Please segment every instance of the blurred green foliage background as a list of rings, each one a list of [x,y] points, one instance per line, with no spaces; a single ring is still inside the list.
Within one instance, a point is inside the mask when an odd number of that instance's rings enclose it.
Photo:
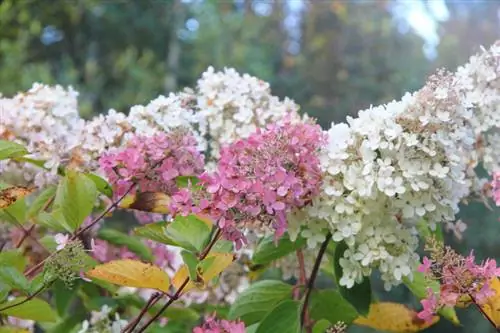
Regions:
[[[87,118],[112,108],[125,113],[133,104],[144,104],[159,95],[194,85],[201,73],[210,65],[220,69],[226,66],[257,76],[271,83],[274,94],[293,98],[326,129],[332,121],[339,122],[363,108],[400,98],[404,92],[418,89],[436,68],[443,67],[453,70],[471,55],[500,38],[500,2],[495,0],[470,1],[430,0],[313,1],[291,0],[260,1],[252,0],[185,0],[145,1],[52,0],[48,1],[4,0],[0,2],[0,90],[5,97],[27,89],[36,81],[52,84],[71,85],[80,92],[79,102],[82,115]],[[479,259],[489,256],[500,259],[500,211],[486,209],[482,203],[472,203],[462,209],[461,218],[469,225],[464,239],[460,241],[447,233],[447,242],[464,254],[473,248]],[[443,320],[427,332],[489,332],[488,324],[472,309],[458,312],[464,327],[454,327]],[[403,286],[388,294],[383,292],[382,284],[377,286],[379,298],[420,306]],[[368,332],[359,328],[351,328],[349,332]]]

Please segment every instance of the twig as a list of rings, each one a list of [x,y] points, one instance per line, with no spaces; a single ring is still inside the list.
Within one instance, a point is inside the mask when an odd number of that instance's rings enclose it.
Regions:
[[[497,332],[500,332],[500,329],[496,324],[485,312],[472,295],[472,294],[469,293],[469,296],[479,311],[489,322]]]
[[[135,329],[136,326],[140,323],[140,319],[144,316],[146,312],[160,300],[162,295],[159,293],[154,293],[150,298],[146,304],[141,310],[141,311],[137,317],[132,321],[124,328],[124,332],[128,331],[131,332]]]
[[[16,307],[25,303],[31,300],[42,292],[47,286],[48,285],[41,285],[43,286],[34,293],[30,295],[23,300],[17,303],[1,308],[0,307],[0,312]]]
[[[24,229],[21,224],[21,228],[22,228],[24,233],[21,239],[15,244],[15,248],[19,248],[26,239],[28,236],[36,241],[38,245],[42,246],[41,245],[34,237],[31,237],[31,234],[34,229],[36,225],[35,223],[29,227],[28,230],[24,230]],[[46,211],[48,207],[52,204],[55,198],[55,195],[54,195],[42,206],[41,211]],[[41,247],[48,252],[49,252],[43,246]]]
[[[307,279],[306,275],[304,257],[303,253],[301,249],[300,249],[296,251],[296,253],[298,262],[299,272],[299,277],[298,281],[299,285],[305,286],[307,283]],[[304,317],[304,324],[306,328],[308,333],[312,333],[311,332],[309,313],[307,309],[306,309]],[[295,298],[298,299],[300,298],[300,289],[295,289]]]
[[[136,185],[135,181],[129,187],[125,193],[121,196],[114,202],[105,210],[88,225],[74,233],[70,240],[74,240],[76,239],[82,234],[91,228],[97,223],[101,220],[112,210],[117,207],[120,203],[132,190]]]
[[[145,323],[143,327],[139,329],[138,333],[144,332],[153,322],[159,318],[166,309],[182,295],[183,290],[189,282],[189,277],[184,280],[184,281],[173,296],[169,299],[157,313]],[[200,260],[204,260],[211,250],[222,234],[221,229],[217,229],[215,234],[211,241],[208,245],[201,253],[199,257]],[[139,317],[133,320],[135,321],[139,322],[142,317]],[[127,331],[125,330],[121,333],[126,333]]]
[[[314,264],[310,277],[307,284],[304,300],[303,307],[301,313],[301,327],[304,327],[305,320],[309,301],[312,290],[313,289],[315,280],[319,271],[320,266],[322,259],[327,247],[331,237],[331,233],[328,233],[325,240],[322,244],[319,251]]]
[[[303,253],[301,249],[297,250],[296,249],[296,254],[298,262],[299,274],[299,278],[294,289],[294,299],[298,300],[300,297],[300,286],[305,286],[307,282],[305,267],[304,257]]]

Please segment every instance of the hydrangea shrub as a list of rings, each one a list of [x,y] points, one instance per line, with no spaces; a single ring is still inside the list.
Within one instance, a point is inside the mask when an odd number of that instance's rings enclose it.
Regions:
[[[494,259],[478,262],[472,253],[463,257],[442,243],[442,232],[451,231],[459,238],[467,227],[455,218],[461,202],[476,195],[500,205],[500,158],[498,151],[500,116],[500,43],[494,44],[453,73],[442,70],[431,76],[423,88],[387,104],[360,111],[358,116],[324,130],[313,119],[299,113],[299,106],[289,99],[282,100],[272,95],[268,83],[229,68],[219,72],[209,67],[194,88],[160,97],[143,106],[133,106],[127,115],[111,110],[88,121],[79,117],[76,90],[35,84],[29,91],[0,99],[0,322],[8,332],[123,332],[265,333],[270,332],[345,332],[350,325],[361,325],[392,332],[418,332],[444,318],[458,324],[455,307],[475,306],[495,328],[500,327],[500,271]],[[404,283],[421,303],[421,308],[410,309],[403,305],[372,299],[371,274],[378,271],[387,290]],[[314,284],[320,273],[336,287],[319,291]],[[108,223],[128,213],[137,223],[131,226]],[[473,170],[482,163],[492,180],[479,178]],[[424,243],[429,254],[421,259],[416,249]]]

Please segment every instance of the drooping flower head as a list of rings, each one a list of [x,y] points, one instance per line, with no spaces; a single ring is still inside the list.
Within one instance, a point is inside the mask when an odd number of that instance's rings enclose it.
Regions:
[[[433,315],[441,308],[447,306],[452,307],[457,305],[457,303],[468,303],[473,302],[477,304],[483,304],[490,297],[494,295],[494,291],[490,287],[491,283],[500,276],[500,268],[497,269],[496,260],[488,259],[480,264],[476,264],[474,255],[472,252],[466,257],[461,256],[448,246],[444,247],[438,242],[432,239],[426,249],[431,253],[430,258],[424,256],[423,261],[418,270],[424,273],[428,278],[439,281],[441,285],[439,296],[429,288],[427,298],[421,301],[423,309],[419,314],[419,318],[426,320],[432,320]]]
[[[180,129],[165,133],[160,133],[150,137],[140,136],[134,136],[124,149],[117,149],[104,154],[99,160],[101,168],[114,188],[116,196],[124,194],[131,185],[137,184],[139,191],[160,191],[171,195],[177,188],[175,178],[179,176],[190,176],[200,174],[203,170],[203,157],[197,149],[197,142],[194,137]]]
[[[214,315],[206,318],[202,326],[193,329],[193,333],[245,333],[246,331],[244,323],[239,321],[217,320]]]
[[[185,214],[202,212],[212,217],[225,232],[226,238],[234,240],[242,230],[251,230],[261,233],[274,231],[277,238],[285,232],[287,224],[286,216],[292,209],[304,207],[318,194],[321,183],[321,175],[317,153],[325,138],[319,126],[307,123],[293,123],[287,122],[269,125],[265,130],[258,130],[248,138],[240,140],[223,148],[216,171],[212,173],[205,173],[199,177],[206,192],[204,198],[194,198],[192,193],[181,192],[174,196],[173,211],[180,211]]]

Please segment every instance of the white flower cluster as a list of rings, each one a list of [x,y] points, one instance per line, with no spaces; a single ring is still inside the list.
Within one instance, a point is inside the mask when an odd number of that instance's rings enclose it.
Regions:
[[[499,105],[498,77],[500,73],[498,47],[494,46],[491,50],[472,60],[482,59],[469,68],[468,76],[481,77],[490,84],[464,86],[464,69],[453,75],[440,72],[430,78],[425,87],[413,94],[407,94],[399,101],[361,111],[357,118],[348,117],[347,124],[333,124],[328,132],[329,144],[321,151],[321,162],[324,173],[324,181],[321,194],[307,211],[311,219],[304,226],[302,214],[290,216],[290,231],[308,238],[308,244],[312,247],[323,240],[326,230],[330,231],[334,241],[345,241],[349,248],[340,263],[345,271],[340,283],[348,287],[370,275],[373,269],[379,269],[387,289],[401,282],[404,276],[410,277],[418,259],[415,251],[418,245],[416,225],[419,221],[427,222],[432,229],[436,223],[453,221],[460,201],[469,194],[474,181],[471,162],[477,157],[475,151],[476,136],[492,126],[487,122],[500,120]],[[464,93],[467,89],[474,90],[474,96],[482,96],[489,102],[485,103]],[[488,98],[490,94],[497,97]]]
[[[32,184],[42,186],[55,180],[57,167],[63,164],[92,171],[97,169],[97,158],[107,149],[120,146],[134,133],[149,136],[161,131],[167,131],[181,127],[188,129],[198,141],[200,151],[208,153],[212,161],[217,157],[221,146],[236,139],[247,136],[257,128],[289,116],[293,119],[298,119],[298,106],[287,98],[282,102],[276,97],[270,94],[269,84],[248,75],[242,76],[232,69],[226,69],[222,72],[214,72],[213,68],[209,68],[202,76],[195,90],[186,89],[178,93],[171,93],[168,97],[160,96],[146,105],[137,105],[132,107],[128,115],[111,110],[107,114],[97,116],[87,122],[80,118],[77,109],[77,93],[70,88],[66,90],[59,86],[51,87],[35,83],[30,91],[11,98],[0,98],[0,139],[14,140],[27,146],[28,150],[33,153],[30,157],[45,161],[49,173],[35,166],[26,164],[20,167],[18,163],[8,162],[0,162],[1,177],[19,183]]]
[[[20,184],[34,183],[36,185],[41,186],[55,177],[59,164],[69,157],[69,153],[80,143],[78,137],[75,133],[79,133],[84,125],[84,120],[80,119],[77,108],[77,93],[70,87],[66,90],[60,86],[50,87],[35,83],[32,88],[25,93],[20,93],[12,98],[0,98],[0,139],[14,141],[24,145],[33,154],[29,157],[39,160],[46,161],[45,166],[50,170],[46,172],[40,172],[40,168],[30,165],[20,167],[19,163],[8,161],[0,161],[0,173],[4,179],[16,180]]]
[[[122,329],[126,327],[127,321],[120,319],[119,313],[115,313],[115,317],[114,320],[110,320],[109,315],[110,317],[111,309],[108,305],[103,305],[100,311],[92,311],[90,320],[85,320],[82,324],[82,326],[78,333],[120,333]]]
[[[233,69],[226,69],[220,72],[215,72],[211,66],[202,76],[197,85],[198,106],[207,127],[204,131],[208,133],[211,158],[218,158],[221,146],[232,142],[240,138],[246,138],[258,128],[262,128],[270,123],[278,121],[288,116],[292,119],[299,119],[298,112],[299,106],[286,97],[282,102],[278,97],[271,95],[270,84],[247,74],[241,75]]]

